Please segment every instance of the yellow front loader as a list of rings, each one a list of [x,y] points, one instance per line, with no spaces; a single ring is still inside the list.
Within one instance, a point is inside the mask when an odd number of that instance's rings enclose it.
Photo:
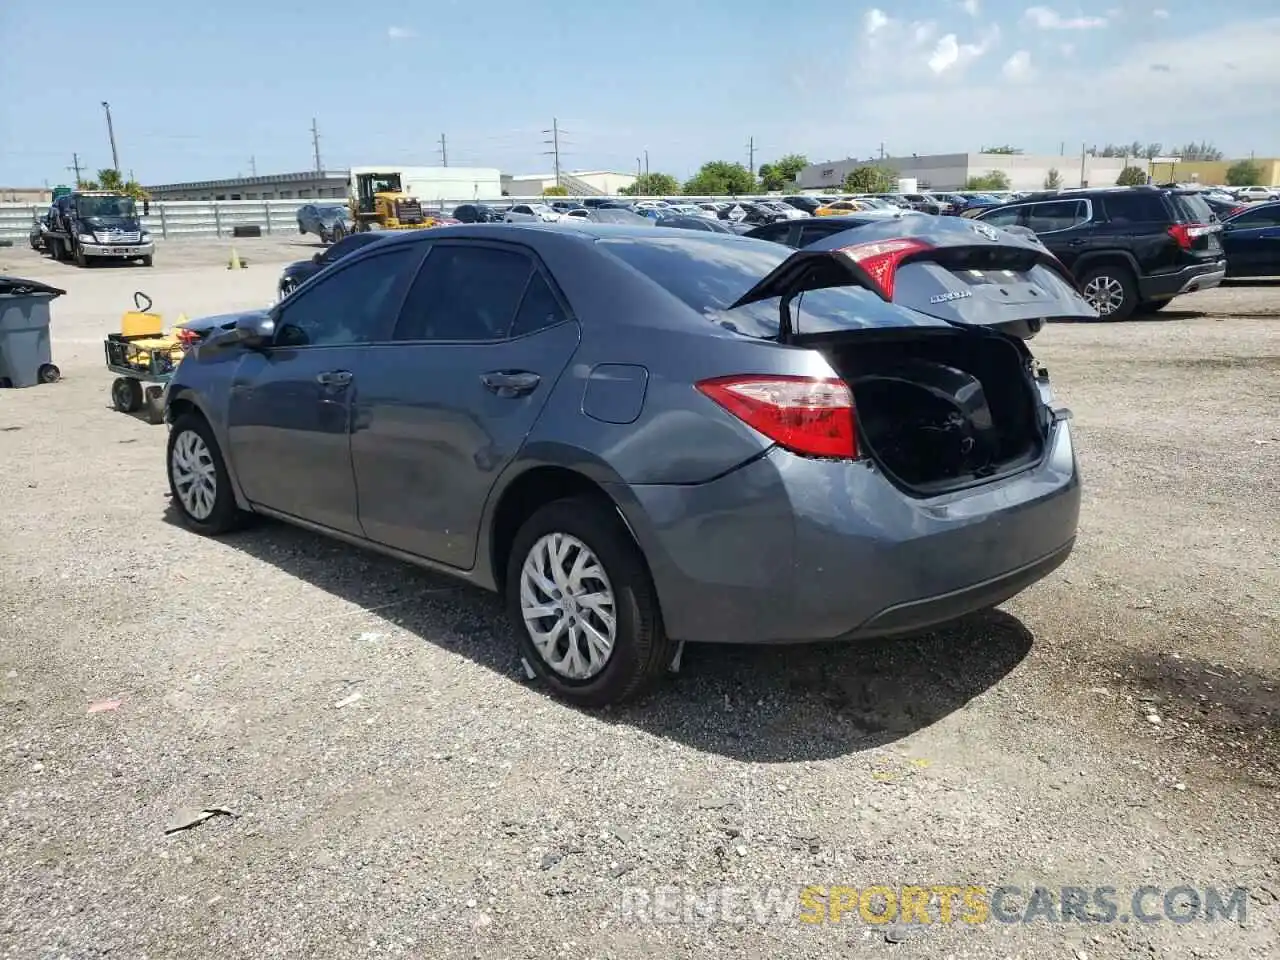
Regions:
[[[363,173],[355,175],[355,192],[350,199],[351,219],[354,231],[421,229],[433,225],[434,221],[423,211],[421,204],[416,198],[404,193],[401,178],[398,173]]]

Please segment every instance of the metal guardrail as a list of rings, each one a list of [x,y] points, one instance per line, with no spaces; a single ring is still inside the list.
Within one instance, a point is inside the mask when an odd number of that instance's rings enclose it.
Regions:
[[[285,200],[247,201],[150,201],[149,215],[142,217],[143,226],[157,239],[232,237],[235,225],[258,225],[264,236],[297,234],[297,209],[307,203],[340,204],[342,200]],[[0,203],[0,239],[12,240],[15,245],[25,245],[34,219],[47,211],[49,204]],[[497,200],[481,201],[496,206],[505,206],[516,203],[550,202],[562,198],[539,196],[517,197],[507,196]],[[450,211],[457,205],[474,201],[467,199],[424,200],[423,206]],[[727,201],[756,199],[745,195],[738,197],[679,197],[683,202]],[[627,201],[662,198],[618,197]]]

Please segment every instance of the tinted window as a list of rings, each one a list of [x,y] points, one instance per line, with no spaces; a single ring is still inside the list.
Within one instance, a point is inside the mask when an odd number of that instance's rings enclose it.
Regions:
[[[1166,222],[1170,219],[1159,194],[1146,191],[1138,191],[1128,192],[1118,191],[1107,195],[1102,199],[1108,216],[1113,222],[1132,223]]]
[[[509,335],[516,338],[556,324],[568,319],[549,284],[540,272],[535,271],[528,284],[515,319]]]
[[[390,251],[361,260],[319,277],[316,283],[294,295],[279,315],[275,346],[327,346],[369,342],[382,334],[389,311],[394,309],[408,273],[423,252],[419,245],[404,245]]]
[[[368,245],[379,241],[383,239],[378,233],[366,233],[350,234],[342,240],[328,248],[322,255],[322,263],[332,263]]]
[[[1026,225],[1038,234],[1069,229],[1085,221],[1087,217],[1087,210],[1085,202],[1081,200],[1064,200],[1032,204],[1029,208]]]
[[[779,301],[777,297],[730,310],[729,306],[792,254],[792,249],[778,244],[722,237],[690,235],[686,237],[651,240],[602,239],[599,245],[652,280],[707,319],[747,336],[776,339],[779,323]],[[804,330],[804,316],[853,317],[885,306],[878,296],[858,287],[842,287],[807,292],[792,305],[799,329]]]
[[[432,340],[469,341],[502,339],[508,335],[521,302],[533,268],[532,261],[522,253],[489,247],[440,244],[434,247],[408,292],[394,335],[395,340]]]
[[[1217,219],[1213,210],[1205,199],[1197,194],[1172,194],[1171,198],[1183,221],[1191,223],[1210,223]]]
[[[1017,224],[1024,207],[1010,207],[994,210],[981,216],[981,220],[996,226],[1004,227]]]
[[[838,229],[834,230],[829,226],[822,226],[815,224],[806,224],[801,227],[799,239],[799,246],[803,247],[830,236],[834,233],[844,229],[848,229],[856,225],[849,223],[841,223]]]
[[[1269,205],[1249,210],[1233,218],[1230,222],[1241,228],[1259,228],[1280,226],[1280,206],[1273,206]]]

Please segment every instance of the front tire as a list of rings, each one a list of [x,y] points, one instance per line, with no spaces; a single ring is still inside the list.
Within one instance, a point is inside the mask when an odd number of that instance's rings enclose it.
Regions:
[[[140,262],[143,267],[149,268],[153,266],[153,255],[148,255],[140,258]]]
[[[199,414],[187,413],[178,418],[170,432],[167,448],[167,471],[174,506],[184,526],[197,533],[214,537],[229,532],[243,525],[247,516],[237,505],[222,455],[208,422]]]
[[[1127,319],[1133,312],[1138,302],[1136,282],[1131,272],[1126,267],[1108,264],[1092,268],[1083,277],[1080,284],[1086,300],[1097,310],[1101,319],[1108,321],[1119,321]]]
[[[519,651],[532,670],[560,698],[583,707],[595,708],[620,703],[643,693],[665,674],[674,650],[664,633],[656,594],[644,559],[613,506],[594,498],[577,497],[553,502],[533,513],[515,537],[506,573],[507,610],[517,633]]]

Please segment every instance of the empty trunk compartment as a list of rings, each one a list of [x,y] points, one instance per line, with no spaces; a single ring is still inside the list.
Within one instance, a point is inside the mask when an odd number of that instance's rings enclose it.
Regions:
[[[899,487],[918,495],[933,495],[1006,476],[1037,463],[1043,452],[1049,416],[1029,371],[1030,358],[1020,344],[1000,335],[958,331],[926,335],[918,333],[889,338],[875,336],[847,337],[820,347],[841,377],[852,387],[861,447]]]

